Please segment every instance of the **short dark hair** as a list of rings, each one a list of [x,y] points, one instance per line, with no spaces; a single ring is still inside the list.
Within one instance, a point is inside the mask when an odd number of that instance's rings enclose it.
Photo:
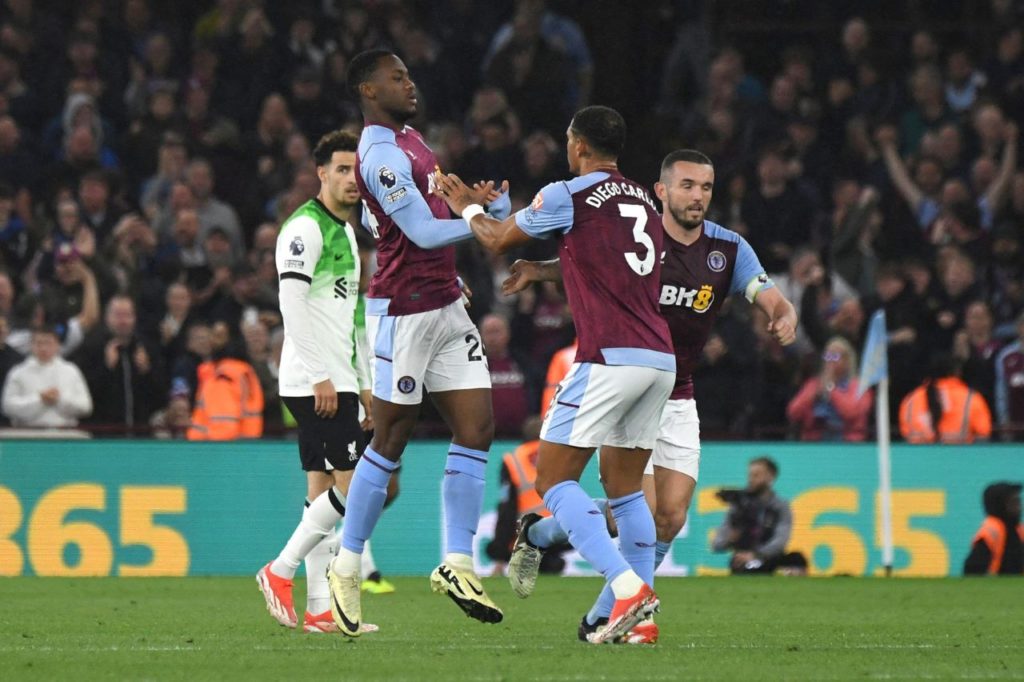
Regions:
[[[329,164],[334,152],[338,151],[349,152],[357,152],[359,140],[352,132],[344,130],[336,130],[326,134],[321,137],[313,151],[313,155],[316,166],[321,167]]]
[[[346,83],[351,92],[358,98],[360,96],[359,86],[371,78],[380,60],[385,57],[394,56],[393,51],[382,48],[377,48],[362,52],[353,57],[349,64],[346,75]]]
[[[592,148],[599,153],[615,158],[620,155],[624,147],[626,135],[626,124],[620,113],[609,107],[595,105],[586,107],[576,112],[570,124],[570,129],[576,134],[586,139]]]
[[[777,478],[779,473],[779,468],[776,462],[771,458],[767,456],[759,456],[759,457],[752,459],[749,464],[751,465],[760,464],[766,467],[770,472],[774,478]]]
[[[692,149],[680,149],[671,152],[665,156],[661,165],[661,174],[664,175],[676,162],[685,162],[714,167],[709,157],[699,151]]]

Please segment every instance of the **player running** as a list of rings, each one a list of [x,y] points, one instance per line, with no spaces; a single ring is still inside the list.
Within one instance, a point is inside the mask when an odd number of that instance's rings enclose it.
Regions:
[[[286,328],[278,390],[298,423],[300,460],[307,475],[307,500],[303,518],[278,557],[260,570],[256,577],[271,615],[284,626],[297,627],[292,595],[293,579],[300,562],[306,561],[307,605],[303,626],[305,633],[337,632],[331,613],[326,569],[339,543],[334,528],[345,512],[345,500],[353,470],[365,444],[365,431],[371,427],[369,365],[362,302],[357,298],[360,264],[352,224],[360,198],[353,174],[358,138],[342,130],[323,136],[312,153],[322,185],[318,196],[297,209],[281,227],[277,245],[277,265],[280,281],[280,304]],[[386,584],[379,580],[373,586]]]
[[[664,208],[662,223],[666,237],[661,274],[660,308],[670,327],[678,371],[671,397],[663,411],[657,441],[645,473],[644,487],[652,501],[657,532],[655,568],[660,565],[684,524],[698,477],[700,458],[699,423],[691,378],[721,306],[729,295],[740,293],[766,313],[770,321],[769,330],[783,346],[794,342],[797,317],[794,307],[775,288],[748,242],[736,233],[703,218],[713,193],[714,169],[709,158],[695,150],[677,150],[665,157],[655,191]],[[525,599],[534,589],[542,550],[564,540],[565,533],[554,520],[529,513],[521,519],[508,574],[514,592]],[[543,262],[516,261],[502,289],[507,295],[521,290],[534,281],[562,279],[558,260]],[[610,615],[614,601],[606,589],[581,623],[579,631],[581,640],[605,622]],[[659,633],[653,621],[639,624],[625,640],[631,643],[655,643]]]
[[[367,301],[367,330],[374,357],[373,400],[374,436],[355,469],[350,488],[341,545],[329,571],[332,615],[341,632],[353,638],[361,633],[360,572],[361,553],[382,512],[389,483],[417,421],[424,388],[429,391],[438,411],[454,434],[444,469],[443,498],[447,545],[444,560],[429,577],[433,591],[447,595],[470,616],[484,622],[500,622],[503,613],[487,595],[473,569],[473,541],[482,508],[486,464],[493,434],[490,380],[479,335],[464,308],[455,270],[454,243],[472,237],[466,222],[450,218],[450,210],[433,190],[436,159],[418,131],[405,124],[417,113],[416,89],[403,62],[387,50],[370,50],[354,57],[348,69],[348,84],[358,95],[365,122],[356,157],[356,178],[364,203],[364,223],[377,239],[378,268],[370,284]],[[511,206],[507,196],[493,191],[493,182],[473,188],[474,201],[491,201],[494,215],[507,215]]]
[[[461,214],[483,246],[499,253],[535,238],[558,238],[563,256],[563,276],[579,339],[576,361],[555,395],[555,405],[545,415],[538,456],[536,488],[575,548],[604,576],[615,598],[609,622],[589,635],[591,643],[614,641],[659,608],[653,588],[655,525],[641,488],[643,473],[657,434],[658,422],[676,373],[667,322],[657,311],[662,230],[656,227],[659,215],[645,188],[620,174],[616,162],[625,142],[625,122],[617,111],[596,105],[577,112],[567,130],[567,153],[570,171],[579,177],[545,186],[529,206],[502,222],[483,215],[484,209],[473,202],[468,189],[456,176],[439,177],[437,185],[453,210]],[[608,533],[603,515],[578,483],[580,476],[596,447],[602,447],[601,476],[622,541],[620,551]]]

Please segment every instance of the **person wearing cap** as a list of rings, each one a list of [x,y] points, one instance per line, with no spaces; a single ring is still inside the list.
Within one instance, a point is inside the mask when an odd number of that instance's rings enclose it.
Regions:
[[[1024,526],[1021,522],[1021,483],[997,482],[986,487],[983,494],[983,505],[987,516],[973,539],[971,550],[964,564],[964,575],[1024,575]]]

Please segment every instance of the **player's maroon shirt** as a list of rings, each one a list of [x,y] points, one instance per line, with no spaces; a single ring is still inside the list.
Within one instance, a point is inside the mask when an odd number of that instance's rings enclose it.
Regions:
[[[516,224],[526,233],[536,237],[558,236],[563,280],[577,330],[579,345],[576,361],[610,365],[635,365],[675,371],[675,364],[667,323],[658,310],[660,259],[663,235],[660,217],[646,189],[616,172],[597,171],[569,181],[552,183],[543,188],[531,205],[516,214]]]
[[[455,247],[451,246],[423,250],[408,238],[390,216],[413,200],[414,193],[419,193],[426,201],[434,217],[444,219],[453,217],[444,200],[432,192],[433,174],[437,166],[435,156],[417,130],[407,126],[397,132],[386,126],[370,124],[363,129],[356,157],[356,180],[368,214],[365,218],[377,239],[377,269],[371,280],[367,297],[367,312],[389,315],[415,314],[444,307],[461,297],[455,266]]]
[[[738,234],[710,221],[705,221],[700,237],[691,245],[683,245],[666,234],[661,274],[660,310],[670,327],[677,366],[676,383],[670,399],[693,399],[692,373],[696,369],[703,349],[722,304],[731,293],[744,293],[751,301],[758,291],[773,286],[749,244]]]

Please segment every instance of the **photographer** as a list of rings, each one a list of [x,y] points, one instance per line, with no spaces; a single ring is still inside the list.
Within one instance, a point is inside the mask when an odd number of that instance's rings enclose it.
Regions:
[[[778,568],[785,568],[794,573],[802,573],[806,566],[806,561],[800,554],[783,554],[791,534],[792,518],[789,503],[776,495],[772,487],[778,475],[778,466],[769,457],[757,457],[749,463],[747,487],[743,490],[721,489],[716,495],[730,506],[723,524],[717,529],[711,548],[716,552],[733,551],[730,567],[733,574],[757,573],[772,573]]]

